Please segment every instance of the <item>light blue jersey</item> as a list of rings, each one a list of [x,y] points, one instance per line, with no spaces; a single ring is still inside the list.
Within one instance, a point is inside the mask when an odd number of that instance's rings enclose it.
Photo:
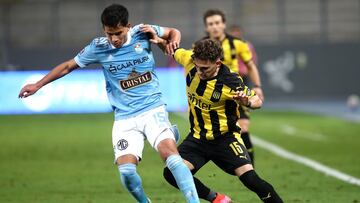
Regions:
[[[115,112],[115,120],[129,118],[140,114],[146,111],[157,107],[164,104],[162,100],[162,95],[160,91],[159,82],[154,69],[155,64],[148,35],[140,31],[140,24],[130,29],[127,36],[127,41],[121,48],[116,48],[110,43],[106,37],[102,37],[96,38],[87,46],[74,58],[76,62],[80,67],[84,67],[90,64],[97,63],[102,65],[106,83],[106,87],[109,101]],[[158,26],[152,25],[160,38],[164,32],[164,28]]]

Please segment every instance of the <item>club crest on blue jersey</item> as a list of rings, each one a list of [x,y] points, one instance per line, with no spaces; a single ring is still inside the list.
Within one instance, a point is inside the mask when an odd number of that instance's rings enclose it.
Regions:
[[[135,46],[135,51],[138,55],[139,54],[143,52],[143,49],[141,43],[136,43]]]

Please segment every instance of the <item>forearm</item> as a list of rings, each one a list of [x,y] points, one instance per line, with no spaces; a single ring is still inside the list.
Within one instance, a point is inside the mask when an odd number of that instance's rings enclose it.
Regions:
[[[172,55],[174,54],[174,50],[175,50],[180,47],[179,46],[181,38],[181,34],[180,31],[174,28],[165,28],[164,33],[161,37],[162,38],[158,37],[158,36],[153,39],[151,39],[152,42],[158,44],[159,48],[163,50],[167,55]],[[160,42],[158,39],[155,38],[160,38]]]
[[[181,35],[180,31],[174,28],[171,28],[169,34],[168,38],[166,40],[169,42],[175,42],[180,43],[181,39]]]
[[[167,41],[164,39],[160,38],[158,39],[159,41],[157,44],[157,45],[165,54],[166,49]]]
[[[255,63],[251,61],[247,63],[248,73],[249,76],[252,82],[255,87],[261,87],[261,81],[260,77],[259,72],[255,64],[253,64]]]
[[[49,83],[55,80],[64,76],[69,73],[77,67],[73,65],[72,66],[70,61],[66,61],[66,62],[60,64],[53,69],[44,77],[35,84],[39,87],[39,88],[44,86]]]

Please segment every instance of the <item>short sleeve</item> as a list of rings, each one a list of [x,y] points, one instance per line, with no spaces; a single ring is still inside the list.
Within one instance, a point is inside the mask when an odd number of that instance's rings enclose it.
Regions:
[[[96,55],[94,54],[95,46],[95,42],[93,41],[78,53],[76,57],[74,59],[77,64],[82,68],[83,68],[93,63],[95,63],[98,61]]]
[[[230,91],[229,92],[225,92],[225,95],[230,98],[231,98],[234,96],[235,96],[236,91],[244,91],[250,98],[254,96],[255,94],[255,92],[245,85],[242,78],[236,74],[231,74],[227,79],[225,83],[225,85],[229,87],[230,89]]]
[[[250,98],[256,95],[255,91],[250,89],[250,88],[246,86],[245,85],[243,90],[248,97]]]
[[[159,37],[163,37],[164,33],[164,29],[165,31],[164,27],[163,27],[156,25],[150,25],[155,31]]]
[[[252,60],[252,53],[249,46],[246,42],[239,40],[234,40],[234,44],[236,51],[237,54],[241,59],[244,63],[250,62],[248,61]]]
[[[163,37],[165,30],[165,28],[157,25],[148,25],[150,26],[154,29],[157,35],[157,36],[162,37]],[[139,24],[132,27],[131,32],[130,30],[131,35],[135,35],[137,33],[145,34],[141,32],[141,27],[145,24]]]
[[[191,57],[193,53],[191,50],[187,50],[182,48],[180,48],[176,50],[174,54],[174,59],[181,65],[187,69],[190,68],[189,65],[192,64],[192,59]]]

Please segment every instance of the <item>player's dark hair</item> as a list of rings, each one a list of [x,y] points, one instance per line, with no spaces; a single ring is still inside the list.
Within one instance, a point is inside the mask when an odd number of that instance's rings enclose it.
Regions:
[[[230,31],[235,31],[242,32],[243,30],[243,28],[239,25],[238,25],[232,24],[234,25],[230,25],[228,29]]]
[[[103,25],[104,26],[113,27],[117,27],[118,25],[125,26],[128,24],[129,13],[128,12],[127,8],[121,5],[117,4],[112,4],[104,9],[101,15],[101,21]]]
[[[221,44],[217,41],[216,41],[209,39],[204,39],[197,41],[194,45],[192,59],[198,59],[207,61],[208,60],[212,62],[216,62],[219,59],[223,58],[223,50]]]
[[[209,10],[208,10],[204,13],[203,18],[204,24],[206,24],[206,19],[209,17],[216,15],[220,15],[221,17],[223,22],[224,22],[225,24],[226,20],[224,12],[220,11],[222,10],[215,9],[211,9]]]

